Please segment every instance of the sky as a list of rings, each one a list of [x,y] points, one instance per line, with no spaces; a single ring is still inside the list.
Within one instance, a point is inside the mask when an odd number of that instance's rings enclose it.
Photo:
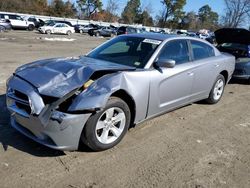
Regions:
[[[186,12],[193,11],[198,12],[199,8],[207,4],[211,7],[213,11],[217,12],[219,15],[223,14],[224,6],[224,0],[187,0],[187,3],[184,9]],[[152,14],[154,17],[160,13],[160,12],[163,8],[161,1],[162,0],[141,0],[141,3],[142,7],[150,6],[152,10]],[[117,0],[117,1],[119,4],[120,9],[117,12],[120,14],[123,10],[126,5],[128,0]],[[104,9],[107,5],[108,0],[102,0],[104,7]]]

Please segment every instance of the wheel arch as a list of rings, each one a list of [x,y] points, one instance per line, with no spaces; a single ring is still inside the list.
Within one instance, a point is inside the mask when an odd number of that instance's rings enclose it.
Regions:
[[[130,110],[131,116],[130,128],[134,126],[134,123],[136,111],[136,104],[132,96],[125,91],[126,90],[121,89],[119,90],[118,90],[113,93],[112,93],[110,97],[115,96],[113,97],[117,97],[121,99],[125,102],[126,102]]]
[[[225,70],[221,71],[220,74],[224,77],[225,81],[226,84],[228,81],[228,75],[229,75],[227,71]]]

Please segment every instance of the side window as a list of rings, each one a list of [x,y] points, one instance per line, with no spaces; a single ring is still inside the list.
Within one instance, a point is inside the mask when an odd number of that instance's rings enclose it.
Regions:
[[[16,20],[17,20],[17,16],[15,15],[9,15],[9,19]]]
[[[175,40],[173,41],[167,42],[167,43],[163,48],[160,53],[159,58],[170,59],[175,60],[177,65],[189,62],[189,52],[187,42],[184,40]]]
[[[204,43],[197,41],[191,41],[191,45],[193,53],[194,59],[195,60],[197,60],[207,58],[214,56],[215,56],[215,54],[214,49],[210,46]]]
[[[16,16],[16,19],[19,20],[23,20],[20,16]]]

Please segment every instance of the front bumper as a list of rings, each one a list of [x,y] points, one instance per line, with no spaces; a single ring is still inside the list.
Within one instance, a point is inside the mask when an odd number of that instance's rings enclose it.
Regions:
[[[26,136],[35,141],[41,144],[51,148],[66,151],[64,150],[72,151],[78,149],[81,133],[86,122],[91,114],[87,114],[75,115],[62,113],[64,116],[60,124],[57,120],[50,119],[49,123],[45,126],[41,123],[37,117],[31,115],[27,118],[15,112],[10,109],[11,114],[11,126]],[[59,111],[55,113],[60,113]]]
[[[55,109],[47,108],[44,103],[42,98],[33,86],[18,77],[12,76],[8,81],[7,86],[7,90],[6,99],[7,107],[11,114],[11,126],[13,127],[23,134],[32,139],[44,145],[54,149],[65,150],[77,150],[78,148],[82,130],[83,130],[84,126],[91,114],[92,113],[78,114],[72,114],[61,112]],[[50,112],[48,114],[45,112]]]

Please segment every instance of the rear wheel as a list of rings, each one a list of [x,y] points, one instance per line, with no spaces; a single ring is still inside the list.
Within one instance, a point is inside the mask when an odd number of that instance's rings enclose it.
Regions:
[[[83,34],[83,30],[80,30],[79,33],[82,34]]]
[[[35,27],[34,25],[30,24],[28,27],[29,32],[30,31],[33,31]]]
[[[96,32],[95,36],[98,37],[100,36],[100,33],[98,32]]]
[[[223,75],[220,74],[217,78],[215,82],[211,91],[210,92],[209,97],[206,101],[211,104],[215,104],[220,101],[221,98],[224,92],[225,83],[225,79]]]
[[[81,140],[90,148],[95,151],[100,151],[105,150],[111,148],[119,143],[127,132],[130,122],[131,116],[130,111],[128,105],[124,101],[119,98],[115,97],[111,97],[108,102],[105,108],[99,112],[91,116],[87,122],[81,137]]]

